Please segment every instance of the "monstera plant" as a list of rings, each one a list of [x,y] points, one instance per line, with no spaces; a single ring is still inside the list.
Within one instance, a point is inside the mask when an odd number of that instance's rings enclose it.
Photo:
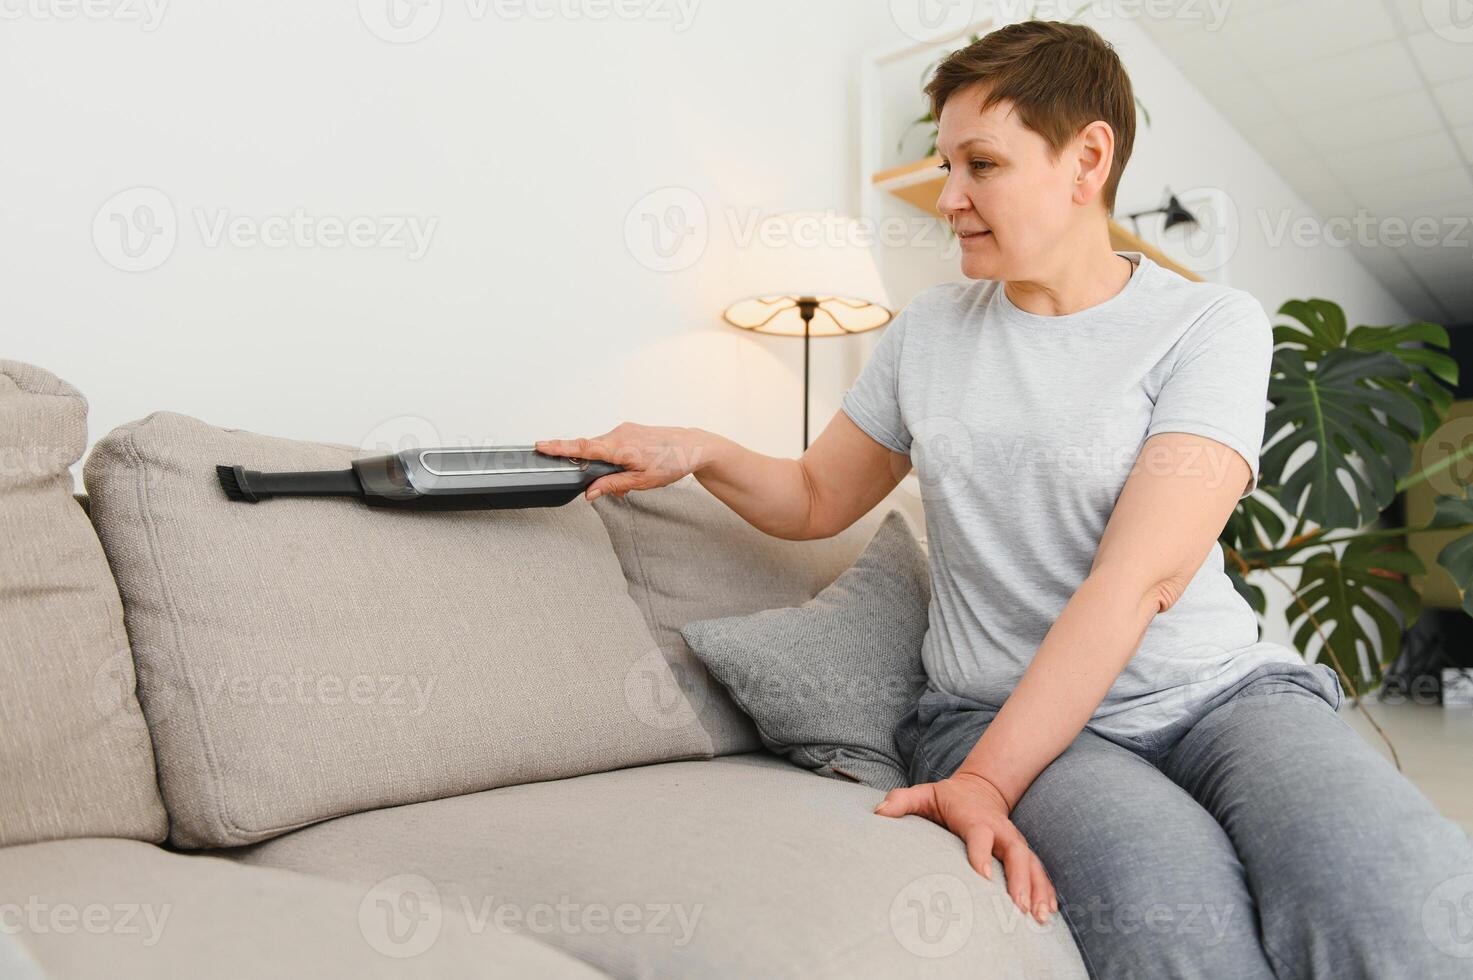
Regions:
[[[1399,651],[1403,629],[1419,618],[1422,600],[1408,578],[1427,572],[1422,561],[1404,545],[1408,534],[1465,530],[1438,553],[1436,561],[1452,575],[1463,597],[1463,609],[1473,616],[1473,483],[1457,477],[1473,458],[1473,438],[1449,446],[1440,432],[1457,384],[1458,364],[1445,353],[1450,341],[1444,327],[1420,321],[1402,326],[1357,326],[1349,331],[1342,308],[1326,299],[1286,301],[1276,313],[1294,322],[1276,325],[1260,484],[1236,509],[1220,538],[1233,583],[1260,615],[1265,615],[1265,592],[1253,581],[1263,576],[1279,581],[1292,597],[1285,613],[1295,646],[1306,655],[1317,638],[1319,660],[1332,666],[1353,698],[1376,686]],[[1424,527],[1374,527],[1400,491],[1435,475],[1437,485],[1457,492],[1437,494],[1433,519]],[[1414,447],[1423,445],[1422,468],[1413,473]],[[1298,569],[1298,584],[1290,584],[1279,572]],[[1299,515],[1289,528],[1279,514]]]

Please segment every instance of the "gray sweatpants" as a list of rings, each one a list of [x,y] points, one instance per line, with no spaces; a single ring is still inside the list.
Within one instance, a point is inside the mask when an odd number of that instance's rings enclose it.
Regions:
[[[1345,700],[1331,667],[1321,664],[1265,664],[1172,728],[1138,742],[1107,738],[1087,728],[1035,779],[1010,816],[1044,866],[1057,891],[1060,910],[1093,978],[1191,977],[1230,978],[1473,978],[1473,840],[1335,713]],[[999,709],[928,690],[903,718],[894,734],[912,784],[943,779],[957,769]]]

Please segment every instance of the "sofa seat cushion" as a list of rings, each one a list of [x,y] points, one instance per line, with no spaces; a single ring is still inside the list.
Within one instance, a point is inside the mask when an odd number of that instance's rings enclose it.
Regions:
[[[353,979],[363,977],[596,977],[602,975],[574,958],[529,938],[486,931],[478,935],[466,931],[462,919],[428,903],[411,908],[389,906],[383,894],[313,876],[243,865],[216,857],[177,854],[145,842],[90,838],[0,849],[0,937],[19,943],[22,955],[48,977],[119,979],[167,977],[304,977]]]
[[[596,497],[592,506],[605,524],[628,583],[628,589],[680,685],[711,738],[715,754],[743,753],[764,748],[752,719],[744,713],[693,652],[678,630],[692,621],[744,615],[775,608],[798,606],[813,598],[852,565],[878,529],[885,513],[878,507],[839,534],[822,540],[792,541],[770,536],[746,522],[691,474],[674,483],[654,490]]]
[[[77,389],[40,368],[15,361],[0,361],[0,847],[89,835],[163,841],[168,826],[155,775],[152,744],[135,693],[135,677],[118,590],[96,534],[75,497],[71,468],[86,447],[87,402]]]
[[[369,506],[350,498],[277,497],[254,503],[229,501],[217,480],[217,463],[268,471],[345,469],[363,452],[350,446],[296,441],[214,426],[181,414],[159,412],[114,430],[96,444],[83,467],[91,512],[119,585],[139,679],[139,695],[153,736],[172,843],[183,848],[252,843],[310,822],[359,810],[631,765],[711,755],[710,741],[685,701],[632,600],[603,525],[581,495],[562,507],[419,513]]]
[[[338,818],[230,854],[246,863],[312,873],[367,887],[402,874],[423,876],[443,903],[475,922],[493,921],[564,949],[613,975],[767,977],[931,976],[1084,978],[1087,974],[1066,924],[1056,915],[1043,925],[1022,914],[1009,896],[999,861],[989,882],[969,866],[961,839],[919,816],[886,819],[871,812],[884,793],[861,785],[817,776],[765,751],[700,761],[673,762],[514,787]]]

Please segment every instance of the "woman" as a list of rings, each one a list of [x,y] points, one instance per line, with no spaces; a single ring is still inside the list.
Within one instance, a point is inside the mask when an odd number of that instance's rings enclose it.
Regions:
[[[1466,835],[1335,715],[1344,698],[1334,672],[1281,645],[1258,642],[1256,617],[1225,575],[1218,535],[1240,499],[1256,487],[1273,338],[1263,308],[1245,291],[1184,279],[1137,252],[1114,252],[1107,226],[1135,128],[1132,86],[1112,47],[1084,25],[1033,21],[1001,28],[944,60],[928,84],[947,178],[938,205],[961,240],[963,281],[924,290],[894,319],[830,425],[798,461],[765,457],[702,430],[623,425],[596,439],[539,441],[542,452],[619,461],[629,469],[592,484],[588,496],[661,487],[689,473],[751,524],[780,538],[803,539],[835,535],[880,502],[916,462],[921,476],[933,583],[923,658],[929,686],[895,733],[913,785],[888,792],[877,814],[925,816],[960,836],[974,869],[990,878],[996,855],[1012,899],[1042,921],[1061,906],[1092,976],[1469,976],[1473,967],[1440,933],[1438,897],[1473,908],[1473,850]]]

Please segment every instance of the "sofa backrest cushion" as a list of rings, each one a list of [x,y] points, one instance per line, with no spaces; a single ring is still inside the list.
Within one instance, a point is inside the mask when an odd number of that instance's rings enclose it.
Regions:
[[[228,500],[216,479],[217,463],[268,471],[345,469],[363,452],[350,446],[303,442],[214,427],[182,414],[159,412],[111,432],[94,447],[83,470],[92,514],[119,583],[139,671],[139,694],[156,746],[172,842],[181,847],[241,846],[343,813],[652,762],[711,756],[711,743],[682,697],[627,590],[607,532],[582,496],[562,507],[428,513],[369,507],[351,498],[276,497],[252,504]]]
[[[87,404],[77,389],[36,366],[0,360],[0,561],[0,847],[91,835],[163,841],[167,819],[159,796],[149,735],[134,692],[134,674],[118,592],[99,541],[75,497],[71,467],[85,450]]]
[[[695,708],[718,756],[763,749],[752,719],[743,712],[692,651],[678,630],[693,621],[745,615],[769,609],[802,605],[828,586],[853,564],[878,530],[888,508],[873,510],[839,534],[826,539],[791,541],[768,535],[745,521],[691,475],[659,489],[596,498],[592,505],[605,523],[633,597],[686,697]]]

